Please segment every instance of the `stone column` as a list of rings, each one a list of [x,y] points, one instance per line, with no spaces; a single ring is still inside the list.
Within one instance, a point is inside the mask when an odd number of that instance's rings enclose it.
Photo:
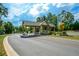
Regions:
[[[35,33],[35,31],[36,27],[33,27],[33,33]]]
[[[40,26],[40,33],[44,32],[43,31],[43,26]]]

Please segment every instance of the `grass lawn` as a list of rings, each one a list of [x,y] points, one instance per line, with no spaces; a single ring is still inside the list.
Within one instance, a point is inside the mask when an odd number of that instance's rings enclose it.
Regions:
[[[66,31],[67,34],[68,34],[68,36],[60,36],[60,34],[61,32],[55,32],[55,34],[53,33],[52,36],[54,36],[54,37],[61,37],[61,38],[71,39],[71,40],[79,40],[79,31],[76,32],[76,31]],[[56,35],[55,35],[56,34]]]
[[[79,40],[79,36],[63,36],[63,38],[65,38],[73,40]]]
[[[0,35],[0,56],[6,56],[6,53],[3,45],[3,41],[6,35]]]
[[[79,36],[61,36],[57,35],[59,36],[53,35],[51,36],[55,37],[59,37],[68,39],[75,40],[79,40]]]

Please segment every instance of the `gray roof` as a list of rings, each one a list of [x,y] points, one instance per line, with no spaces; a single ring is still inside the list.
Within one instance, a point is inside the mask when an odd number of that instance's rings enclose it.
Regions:
[[[23,25],[32,26],[36,26],[47,25],[47,23],[45,21],[41,22],[37,22],[27,21],[23,21]],[[49,26],[54,27],[56,26],[54,25],[49,23]]]

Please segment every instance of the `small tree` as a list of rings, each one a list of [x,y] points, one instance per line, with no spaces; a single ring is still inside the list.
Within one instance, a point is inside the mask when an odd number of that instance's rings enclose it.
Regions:
[[[65,30],[64,32],[65,25],[63,20],[60,25],[60,28],[62,32],[59,34],[63,36],[68,36],[66,32]]]
[[[5,33],[9,34],[13,32],[14,28],[14,27],[11,22],[6,22],[4,23]]]
[[[60,25],[61,32],[62,31],[64,31],[64,22],[62,21]]]
[[[4,30],[4,26],[0,26],[0,34],[4,34],[5,33]]]

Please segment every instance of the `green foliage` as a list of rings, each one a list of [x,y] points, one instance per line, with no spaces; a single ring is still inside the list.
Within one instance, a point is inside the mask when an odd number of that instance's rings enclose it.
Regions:
[[[8,13],[8,9],[5,7],[4,6],[1,2],[0,5],[0,34],[1,34],[5,33],[4,28],[3,24],[4,26],[3,21],[2,18],[1,20],[2,16],[7,17]]]
[[[59,14],[60,19],[61,18],[60,22],[63,21],[65,25],[65,30],[70,30],[71,29],[70,25],[72,24],[74,20],[74,15],[70,12],[68,12],[64,10]]]
[[[0,20],[2,16],[3,16],[7,17],[8,11],[8,9],[4,7],[4,6],[1,2],[0,5]]]
[[[47,21],[47,20],[46,16],[39,16],[41,17],[37,17],[36,20],[38,22],[40,22]]]
[[[4,27],[2,26],[0,26],[0,35],[6,33],[4,31]]]
[[[14,33],[18,33],[18,27],[14,27]]]
[[[57,25],[63,21],[64,25],[64,30],[70,30],[75,29],[73,30],[79,29],[79,22],[75,22],[74,24],[74,16],[71,12],[63,10],[62,11],[59,15],[58,13],[58,16],[55,15],[50,12],[46,15],[48,16],[45,16],[37,17],[37,22],[47,21],[45,22],[53,24],[55,25],[55,30],[57,30],[59,25]]]
[[[55,25],[57,25],[57,16],[55,15],[53,15],[50,21],[52,23]]]
[[[23,27],[21,25],[19,28],[19,32],[21,32],[25,31]]]
[[[5,33],[9,34],[13,32],[14,28],[14,27],[11,22],[6,22],[4,23]]]
[[[79,21],[75,21],[74,23],[70,25],[72,30],[79,30]]]
[[[52,16],[53,16],[51,12],[50,11],[47,15],[47,21],[50,22],[51,22],[52,18]]]
[[[37,22],[41,22],[42,21],[41,17],[38,17],[36,18]]]
[[[2,26],[3,22],[3,20],[1,18],[2,16],[7,17],[8,11],[8,9],[4,7],[4,6],[1,2],[0,5],[0,26]]]
[[[56,15],[52,15],[50,22],[51,23],[55,25],[55,30],[58,30],[57,25],[58,25],[57,20],[57,16]]]
[[[49,27],[49,25],[48,23],[54,24],[56,27],[55,29],[57,29],[57,16],[52,14],[50,11],[47,15],[48,16],[43,15],[45,16],[38,17],[36,18],[37,22],[41,22],[45,21]],[[49,28],[48,27],[48,29],[49,29]]]
[[[47,21],[50,23],[55,25],[55,30],[59,29],[57,27],[58,24],[57,23],[57,16],[56,15],[49,12],[47,15]]]
[[[0,26],[2,26],[3,22],[4,21],[0,19]]]

